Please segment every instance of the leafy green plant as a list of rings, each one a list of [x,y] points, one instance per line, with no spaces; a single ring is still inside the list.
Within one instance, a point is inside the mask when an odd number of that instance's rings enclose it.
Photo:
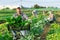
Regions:
[[[6,24],[0,24],[0,40],[13,40],[11,35],[7,29],[6,26]]]
[[[7,20],[6,20],[11,27],[18,28],[22,28],[23,30],[23,27],[27,27],[25,26],[29,24],[28,20],[22,20],[22,17],[20,16],[16,17],[18,18],[11,17],[13,18],[7,18]]]
[[[60,40],[60,24],[54,23],[50,25],[52,26],[51,27],[49,33],[47,35],[46,40]]]

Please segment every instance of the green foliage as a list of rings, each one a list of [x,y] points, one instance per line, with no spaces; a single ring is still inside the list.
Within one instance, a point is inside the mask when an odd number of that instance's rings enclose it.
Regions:
[[[20,28],[24,29],[29,23],[28,20],[22,20],[22,18],[23,17],[19,16],[15,18],[14,17],[10,18],[6,18],[8,19],[6,20],[11,27],[15,28],[19,28],[22,29]]]
[[[44,19],[45,17],[41,15],[42,16],[38,16],[38,18],[34,18],[33,20],[33,24],[31,24],[32,26],[31,30],[33,34],[34,32],[34,35],[38,34],[36,35],[41,35],[41,34],[43,31],[44,25],[48,22]]]
[[[36,17],[30,20],[32,20],[31,28],[30,26],[30,31],[29,35],[25,36],[25,38],[21,37],[23,38],[19,40],[34,40],[34,37],[37,35],[41,35],[42,31],[43,33],[44,26],[47,22],[44,18],[43,16],[37,18]],[[38,19],[39,18],[41,19]]]
[[[44,28],[44,25],[49,22],[48,21],[47,22],[45,18],[46,16],[44,16],[42,15],[42,12],[40,12],[41,10],[44,10],[44,9],[38,9],[39,10],[39,14],[38,14],[39,15],[38,18],[33,18],[31,19],[32,20],[31,29],[29,35],[25,36],[25,38],[24,37],[21,37],[21,39],[20,40],[34,40],[35,35],[41,35],[43,31]],[[15,10],[8,10],[8,9],[7,10],[5,9],[5,10],[0,10],[1,13],[0,13],[0,19],[6,19],[7,18],[7,20],[11,26],[12,25],[12,26],[20,27],[22,25],[20,24],[22,22],[23,25],[25,24],[25,25],[28,24],[27,20],[23,21],[23,22],[20,20],[20,18],[17,18],[17,19],[14,18],[11,18],[12,14],[15,13]],[[60,40],[60,24],[55,23],[51,24],[50,30],[46,38],[46,40]],[[12,35],[8,31],[6,27],[6,25],[5,25],[6,23],[5,24],[0,24],[0,40],[12,40]],[[25,11],[25,13],[27,13],[27,14],[30,17],[32,14],[31,13],[32,11],[30,11],[35,9],[27,9],[27,10],[22,10]],[[51,8],[45,9],[45,10],[51,10]],[[20,21],[18,21],[18,20],[20,20]],[[15,22],[17,22],[16,24]],[[55,14],[56,12],[54,13]],[[28,11],[26,12],[26,11]],[[8,13],[8,12],[10,12]],[[17,20],[17,19],[19,19]],[[18,22],[20,22],[18,23]],[[25,23],[27,23],[25,24]],[[56,10],[56,9],[55,9]],[[8,18],[7,17],[8,17]],[[21,21],[21,22],[20,21]],[[15,23],[15,24],[14,23]]]
[[[12,40],[12,36],[11,35],[8,31],[6,27],[6,24],[0,24],[0,40]]]
[[[50,25],[52,26],[51,27],[49,32],[46,38],[46,40],[60,40],[60,24],[54,23]]]

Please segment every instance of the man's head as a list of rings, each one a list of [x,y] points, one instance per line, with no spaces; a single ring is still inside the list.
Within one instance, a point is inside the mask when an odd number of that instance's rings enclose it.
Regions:
[[[19,16],[21,13],[21,8],[19,6],[17,9],[16,7],[16,11]]]
[[[32,13],[33,15],[37,15],[37,10],[33,10]]]

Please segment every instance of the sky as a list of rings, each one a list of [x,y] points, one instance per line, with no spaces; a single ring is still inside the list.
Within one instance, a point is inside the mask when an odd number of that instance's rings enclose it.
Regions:
[[[60,0],[0,0],[0,6],[18,6],[23,5],[25,7],[30,7],[36,4],[41,5],[39,6],[44,6],[49,7],[47,6],[54,7],[59,7],[60,9]]]

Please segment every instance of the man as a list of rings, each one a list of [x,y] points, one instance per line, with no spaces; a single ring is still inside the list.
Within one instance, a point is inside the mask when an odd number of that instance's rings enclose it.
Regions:
[[[21,12],[21,8],[19,6],[16,10],[16,13],[12,16],[15,18],[19,16],[23,16],[22,17],[23,20],[27,20],[28,19],[27,15]]]
[[[33,10],[32,13],[33,16],[36,17],[37,17],[38,11],[37,10]]]
[[[28,19],[27,15],[21,12],[21,8],[19,6],[16,10],[17,13],[14,14],[13,17],[16,18],[19,16],[23,17],[22,18],[22,20],[27,20]],[[21,32],[19,33],[24,36],[28,34],[30,32],[26,30],[19,30],[21,31],[17,31],[17,32]],[[16,39],[16,32],[16,31],[12,30],[12,31],[14,38],[12,39]]]
[[[49,23],[53,23],[55,21],[55,17],[52,13],[52,11],[49,11],[49,15],[48,20],[51,22]]]

